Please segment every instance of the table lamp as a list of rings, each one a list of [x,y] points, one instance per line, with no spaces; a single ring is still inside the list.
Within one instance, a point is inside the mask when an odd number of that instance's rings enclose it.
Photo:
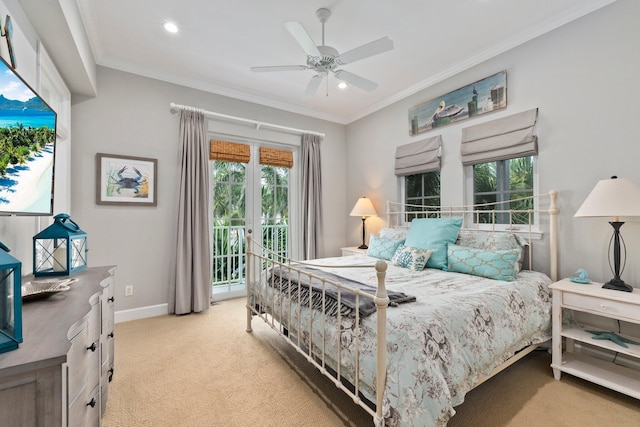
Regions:
[[[627,217],[640,216],[640,186],[628,178],[618,178],[612,175],[611,179],[600,180],[577,211],[574,217],[613,217],[613,221],[608,222],[612,225],[614,231],[609,244],[609,263],[615,277],[604,284],[602,288],[628,292],[633,292],[633,286],[625,283],[620,277],[626,262],[626,248],[620,233],[620,229],[624,222],[619,221],[619,217]],[[613,244],[613,266],[611,266],[611,248]]]
[[[362,220],[362,245],[357,248],[360,249],[368,249],[368,247],[365,243],[365,221],[367,217],[372,216],[376,216],[377,214],[370,200],[365,197],[361,197],[357,201],[350,214],[350,216],[361,216]]]

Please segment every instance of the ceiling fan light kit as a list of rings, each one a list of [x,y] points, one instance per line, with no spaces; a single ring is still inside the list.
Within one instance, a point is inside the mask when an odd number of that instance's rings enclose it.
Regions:
[[[305,96],[314,96],[323,79],[331,73],[339,80],[348,84],[370,92],[377,88],[377,83],[360,76],[338,68],[338,67],[382,53],[393,49],[393,42],[387,36],[340,54],[335,48],[325,45],[325,38],[324,25],[331,15],[331,11],[325,8],[321,8],[316,11],[316,15],[322,25],[322,44],[317,47],[301,23],[294,21],[286,22],[285,26],[307,55],[306,65],[263,66],[259,67],[250,67],[253,72],[265,72],[311,70],[316,73],[311,79],[305,92]]]

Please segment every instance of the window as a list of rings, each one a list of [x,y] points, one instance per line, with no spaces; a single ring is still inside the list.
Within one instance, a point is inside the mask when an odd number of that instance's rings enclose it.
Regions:
[[[424,210],[420,208],[407,205],[430,206],[440,206],[440,170],[404,176],[404,185],[405,189],[404,193],[405,199],[405,203],[408,211],[417,210]],[[410,221],[416,216],[409,216],[406,221]]]
[[[534,156],[528,156],[517,158],[476,164],[472,166],[473,204],[491,204],[479,209],[486,210],[504,210],[511,209],[522,210],[534,208],[532,199],[524,200],[517,200],[524,197],[530,197],[534,195]],[[473,222],[486,223],[494,223],[493,214],[496,224],[525,224],[529,223],[528,213],[514,213],[513,218],[509,218],[509,213],[497,213],[476,215]]]

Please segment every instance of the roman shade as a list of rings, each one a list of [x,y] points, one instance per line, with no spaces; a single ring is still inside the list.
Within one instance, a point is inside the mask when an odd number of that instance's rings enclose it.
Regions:
[[[259,162],[262,165],[267,165],[280,167],[293,168],[293,152],[289,150],[280,149],[265,147],[260,147],[259,152],[260,157]]]
[[[395,157],[395,175],[399,176],[403,176],[434,171],[440,170],[441,145],[442,141],[441,135],[437,135],[423,140],[397,147]]]
[[[537,118],[538,108],[530,110],[462,129],[461,154],[463,165],[467,166],[494,161],[510,159],[534,155],[538,154],[537,137],[534,133],[534,128]]]
[[[210,142],[210,160],[215,160],[233,162],[248,163],[250,158],[250,146],[246,144],[236,143],[212,139]]]

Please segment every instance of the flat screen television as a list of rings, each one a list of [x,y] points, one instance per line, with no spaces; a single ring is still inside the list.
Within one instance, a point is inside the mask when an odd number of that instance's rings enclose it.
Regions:
[[[7,62],[0,58],[0,215],[53,215],[53,205],[54,173],[57,116],[55,112],[15,71]]]

